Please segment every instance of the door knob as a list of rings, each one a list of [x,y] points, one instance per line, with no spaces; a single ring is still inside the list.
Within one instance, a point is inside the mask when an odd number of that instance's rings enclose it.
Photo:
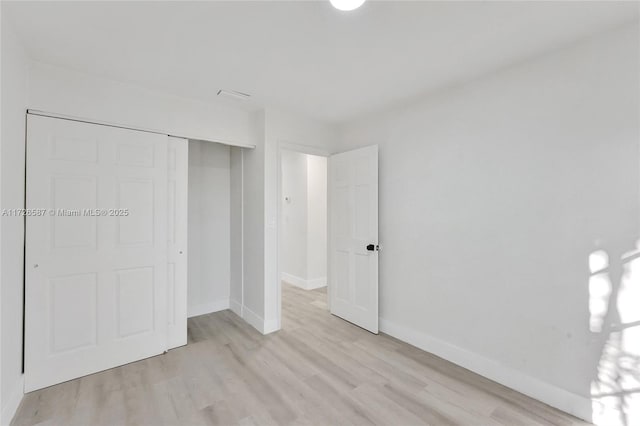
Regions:
[[[379,247],[378,245],[370,244],[366,246],[366,249],[369,251],[376,251],[380,248]]]

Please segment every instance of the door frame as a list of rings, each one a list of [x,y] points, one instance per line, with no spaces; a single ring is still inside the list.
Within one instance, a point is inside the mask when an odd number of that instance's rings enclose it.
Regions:
[[[277,206],[276,229],[277,250],[276,257],[276,271],[277,275],[276,284],[277,297],[276,298],[277,304],[276,308],[277,330],[281,329],[282,325],[282,261],[281,256],[282,248],[282,211],[283,207],[282,192],[282,154],[284,150],[292,151],[304,154],[320,156],[329,159],[332,153],[328,150],[312,146],[300,144],[279,140],[277,144]],[[327,185],[327,255],[329,254],[328,249],[328,244],[329,230],[331,226],[329,213],[330,203],[329,189]],[[327,293],[331,292],[328,278],[330,265],[327,257]],[[326,301],[329,303],[329,296]]]

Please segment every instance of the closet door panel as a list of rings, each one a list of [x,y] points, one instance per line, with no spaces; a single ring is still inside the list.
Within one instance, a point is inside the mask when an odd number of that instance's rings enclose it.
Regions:
[[[188,194],[188,140],[170,136],[168,144],[168,191],[167,195],[168,217],[167,225],[168,261],[168,344],[169,349],[187,344],[187,216]]]
[[[162,353],[167,349],[167,186],[167,136],[47,117],[28,115],[26,208],[44,213],[26,217],[25,360],[25,390],[30,391]]]

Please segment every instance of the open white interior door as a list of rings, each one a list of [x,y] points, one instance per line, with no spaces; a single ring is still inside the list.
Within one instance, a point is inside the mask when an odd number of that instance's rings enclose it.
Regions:
[[[43,209],[44,214],[27,216],[26,225],[26,278],[25,391],[30,391],[161,353],[167,349],[168,307],[167,271],[168,267],[167,206],[168,182],[167,136],[59,119],[29,115],[27,151],[27,209]]]
[[[329,206],[330,210],[329,237],[329,292],[331,313],[374,333],[378,333],[378,146],[371,146],[334,155],[329,158]]]

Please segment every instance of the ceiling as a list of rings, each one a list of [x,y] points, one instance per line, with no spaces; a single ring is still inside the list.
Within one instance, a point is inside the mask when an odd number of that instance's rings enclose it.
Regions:
[[[340,12],[331,7],[328,0],[282,2],[269,1],[161,2],[3,2],[3,12],[8,15],[31,57],[39,61],[145,86],[178,95],[207,100],[214,99],[220,87],[252,94],[251,107],[274,106],[293,110],[326,122],[342,122],[382,109],[448,85],[459,83],[551,49],[560,47],[591,34],[638,20],[638,2],[428,2],[370,1],[354,12]]]

